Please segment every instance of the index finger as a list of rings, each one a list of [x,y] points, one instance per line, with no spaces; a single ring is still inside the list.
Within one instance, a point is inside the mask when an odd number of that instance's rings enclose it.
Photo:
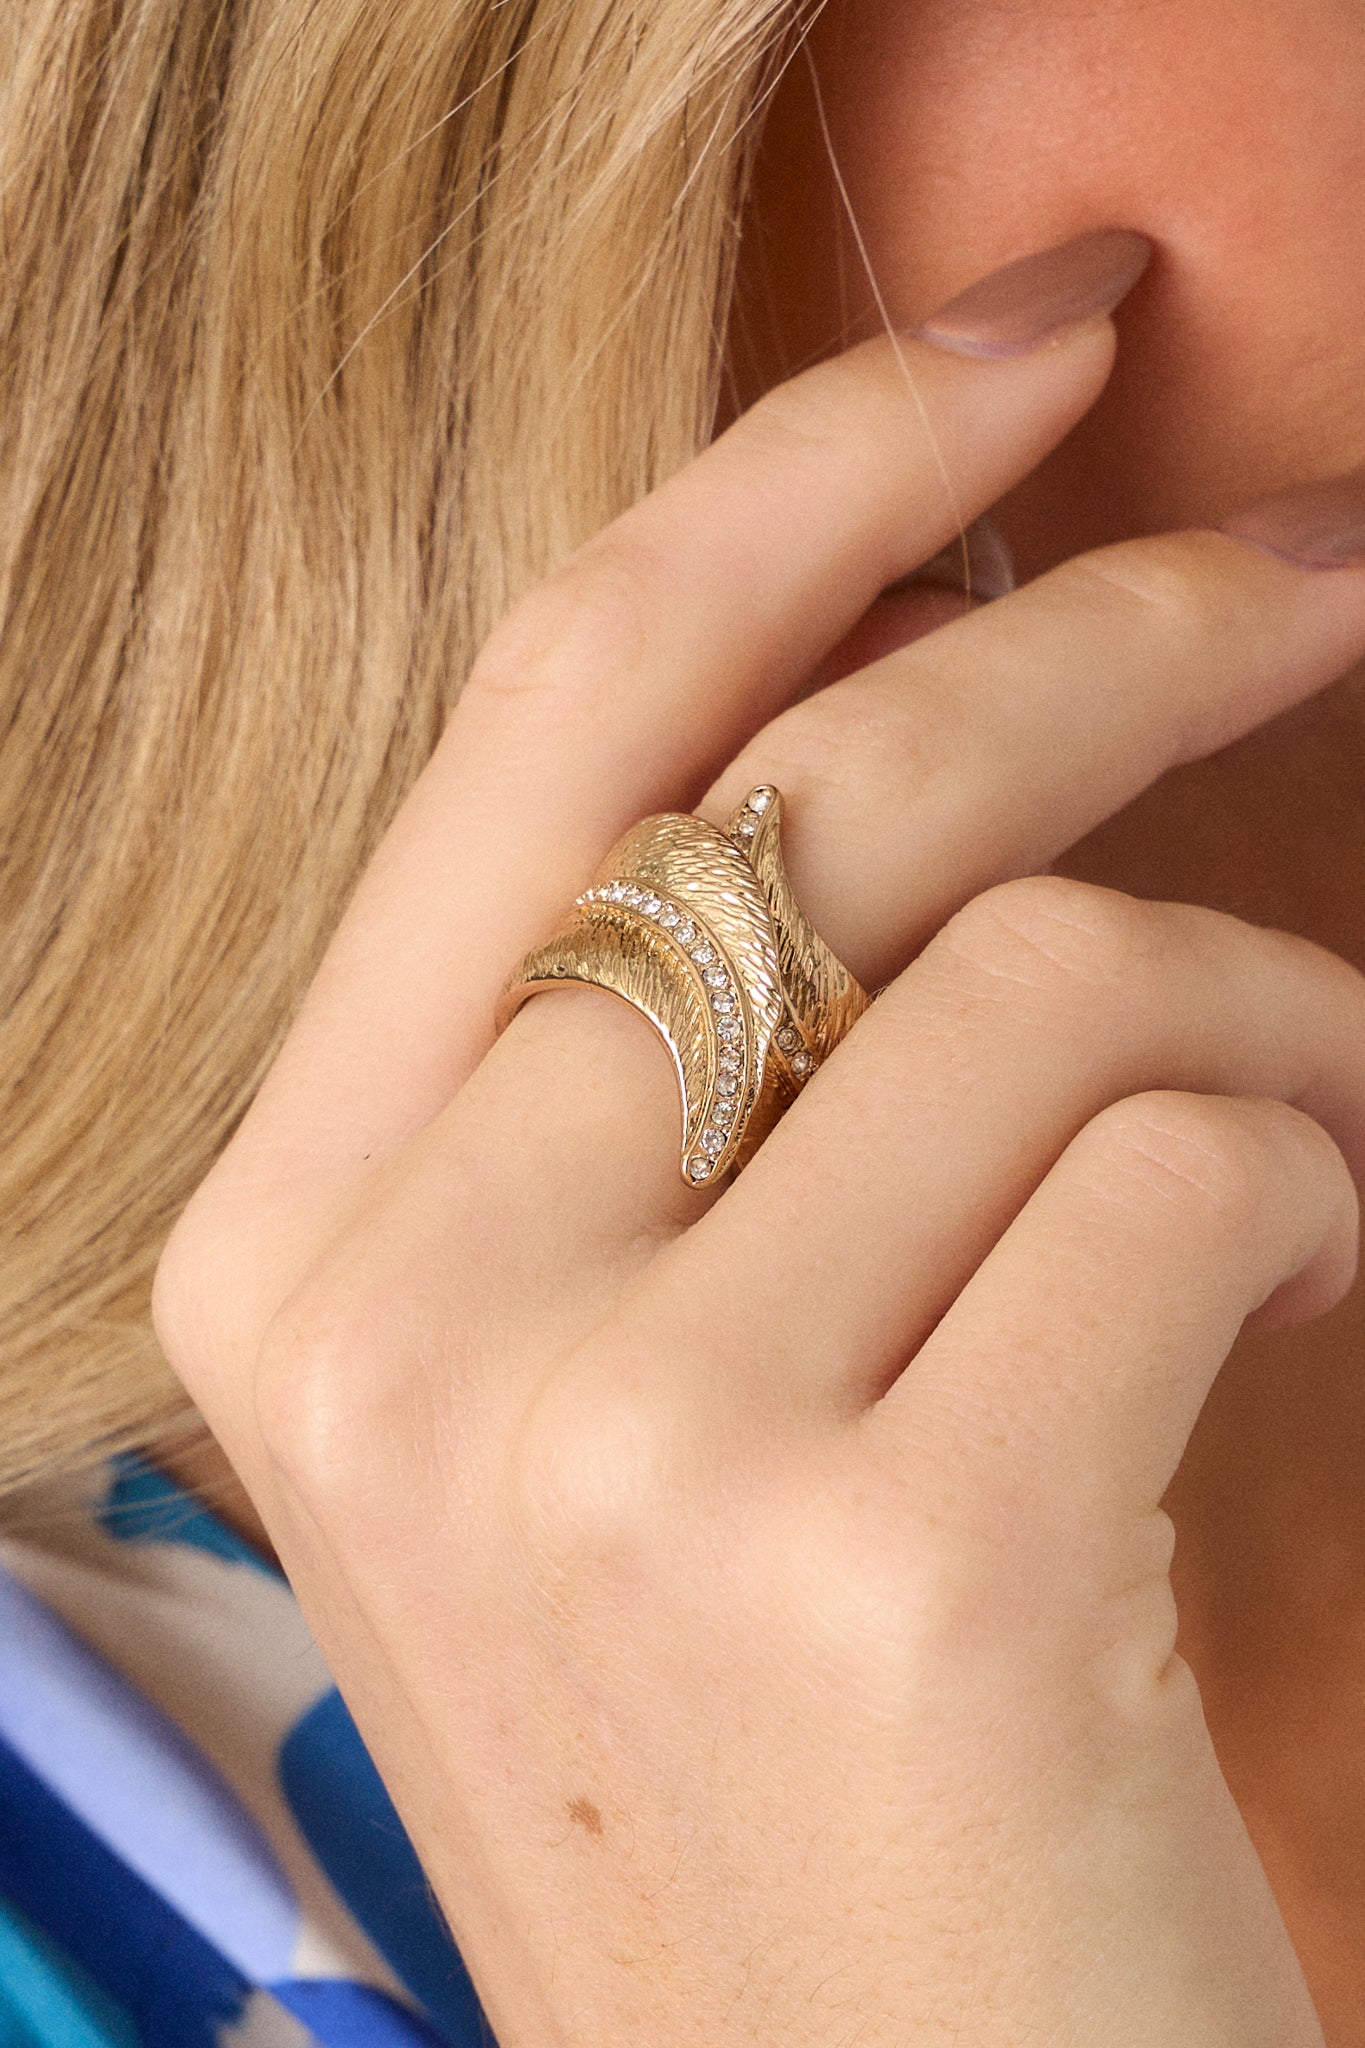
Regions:
[[[842,639],[883,589],[930,555],[1031,469],[1093,402],[1108,375],[1115,337],[1107,318],[1083,322],[1054,346],[1004,362],[972,360],[918,342],[880,339],[823,364],[762,400],[692,464],[605,531],[513,611],[483,654],[437,751],[367,872],[269,1080],[228,1156],[274,1178],[380,1154],[423,1126],[454,1094],[490,1043],[493,994],[509,967],[548,928],[626,825],[655,808],[691,808],[716,771],[799,687],[819,658]]]

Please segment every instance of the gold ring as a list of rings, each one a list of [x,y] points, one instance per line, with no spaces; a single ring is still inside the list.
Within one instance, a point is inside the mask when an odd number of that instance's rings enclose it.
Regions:
[[[641,820],[617,842],[552,938],[520,960],[500,994],[494,1023],[500,1032],[529,996],[570,982],[594,985],[624,999],[651,1021],[672,1054],[681,1093],[683,1124],[680,1169],[686,1183],[699,1186],[746,1162],[813,1073],[867,1007],[870,998],[809,924],[792,893],[781,854],[782,797],[770,784],[753,789],[722,831],[692,814],[664,813]]]

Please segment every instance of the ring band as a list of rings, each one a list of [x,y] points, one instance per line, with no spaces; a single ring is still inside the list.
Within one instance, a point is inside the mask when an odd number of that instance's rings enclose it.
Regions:
[[[810,1076],[867,1007],[870,998],[809,924],[793,895],[781,855],[782,798],[772,785],[761,785],[737,808],[724,832],[692,814],[662,813],[639,821],[608,852],[593,886],[583,893],[550,939],[524,956],[502,989],[494,1020],[499,1033],[529,996],[570,982],[597,986],[626,1000],[650,1020],[670,1050],[680,1086],[683,1120],[680,1171],[688,1185],[700,1185],[746,1163]]]

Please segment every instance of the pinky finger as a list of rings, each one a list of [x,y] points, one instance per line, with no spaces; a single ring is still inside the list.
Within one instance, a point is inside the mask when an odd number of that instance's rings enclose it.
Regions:
[[[898,1380],[862,1420],[866,1430],[913,1441],[957,1502],[974,1502],[991,1521],[1004,1515],[1030,1552],[1051,1533],[1067,1544],[1105,1542],[1106,1531],[1157,1509],[1213,1382],[1247,1316],[1279,1323],[1326,1313],[1349,1289],[1356,1269],[1360,1205],[1346,1162],[1320,1124],[1279,1100],[1206,1096],[1163,1091],[1127,1098],[1099,1114],[1077,1135]]]

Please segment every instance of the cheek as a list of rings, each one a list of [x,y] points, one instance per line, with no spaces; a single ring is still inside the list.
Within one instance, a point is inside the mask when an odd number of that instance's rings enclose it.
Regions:
[[[894,320],[914,320],[997,263],[1098,225],[1134,226],[1154,236],[1161,258],[1123,315],[1119,371],[1096,413],[1023,496],[1050,521],[1053,556],[1118,534],[1199,518],[1275,484],[1365,459],[1365,0],[832,0],[811,44],[832,143],[882,293]],[[803,355],[877,323],[857,249],[839,217],[808,73],[794,65],[758,193],[771,218],[768,280],[788,308],[795,347]],[[1025,571],[1040,564],[1020,514],[1011,530]]]
[[[1065,234],[1107,219],[1148,229],[1182,253],[1215,246],[1229,268],[1272,250],[1294,261],[1306,233],[1324,257],[1342,240],[1358,253],[1365,158],[1365,0],[1090,0],[836,0],[817,32],[815,52],[831,127],[860,222],[903,288],[930,299],[1030,246],[1030,234]]]

